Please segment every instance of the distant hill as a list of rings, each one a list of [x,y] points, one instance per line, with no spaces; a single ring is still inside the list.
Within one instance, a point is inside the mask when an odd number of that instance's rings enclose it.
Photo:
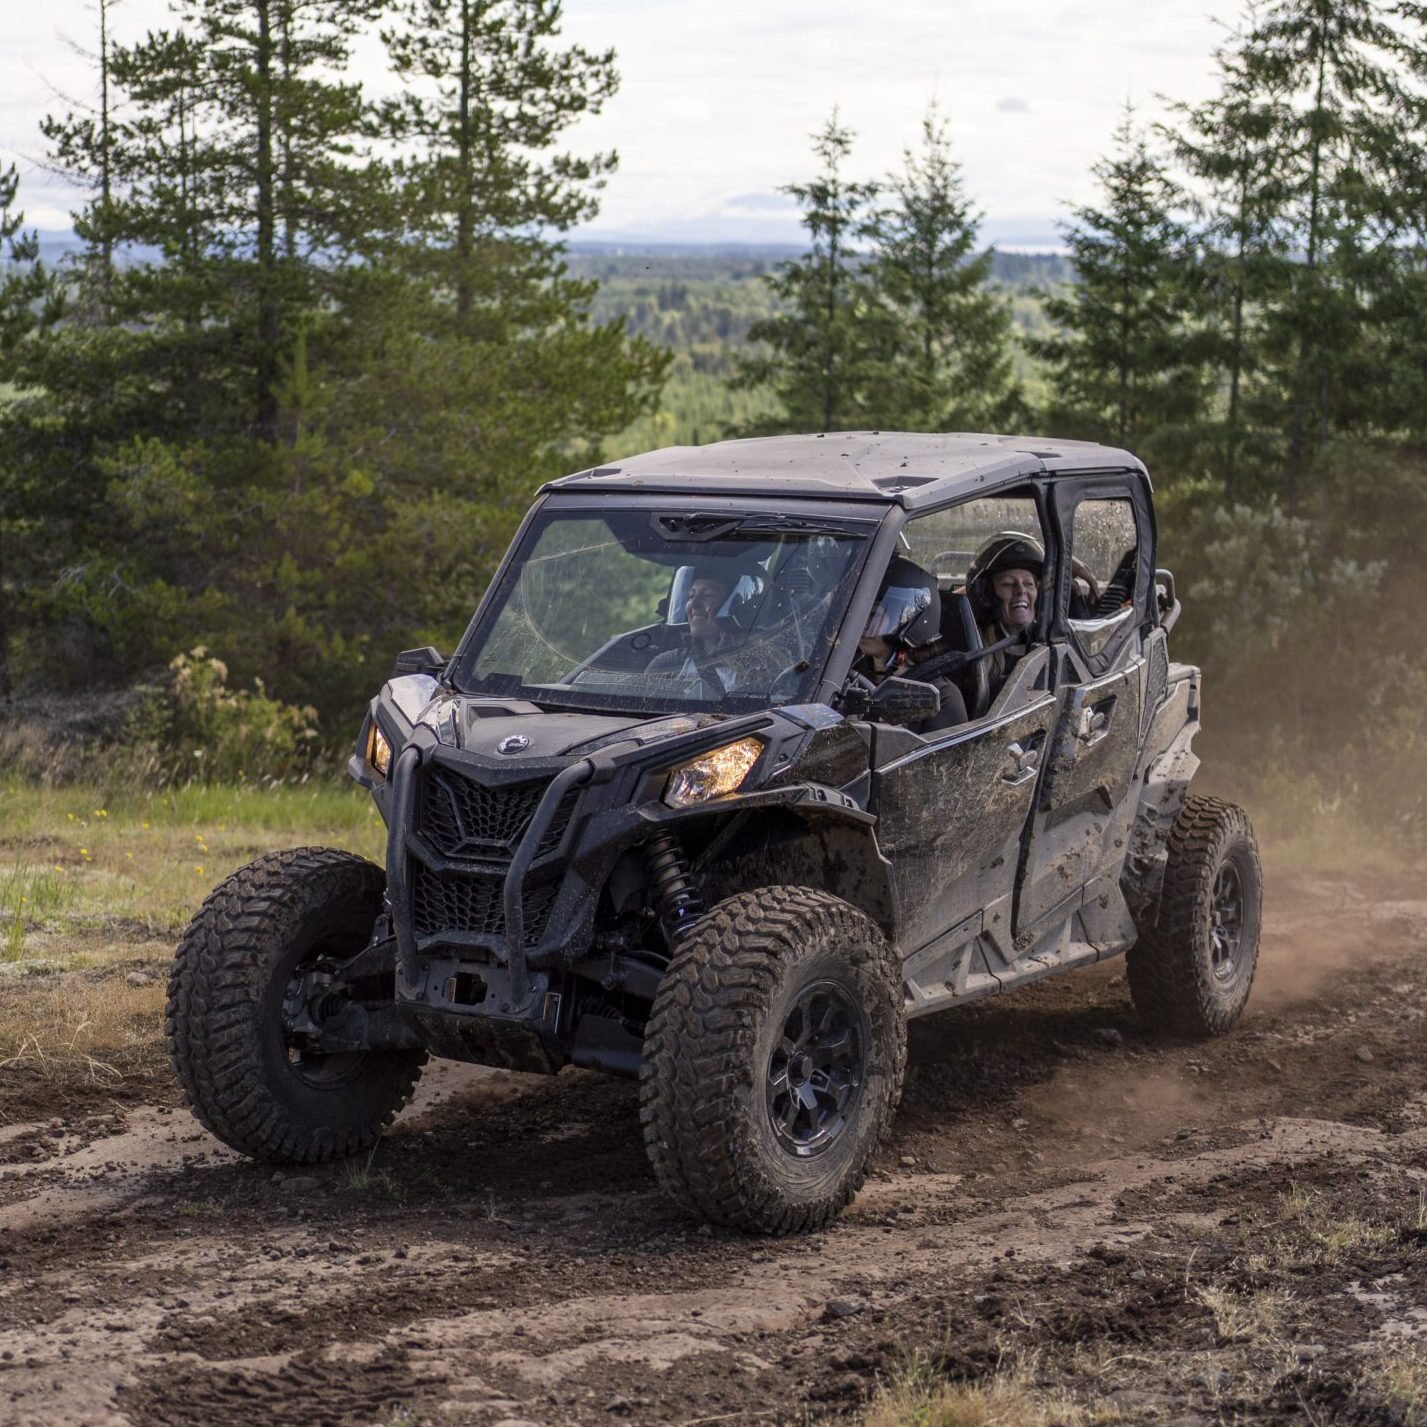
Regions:
[[[722,279],[736,281],[769,273],[780,263],[799,257],[806,249],[797,245],[572,242],[569,246],[571,270],[578,275],[603,281],[618,280],[672,281],[695,282]],[[1005,252],[997,250],[993,259],[993,280],[1010,286],[1048,285],[1071,280],[1072,271],[1066,254]]]
[[[632,279],[694,281],[756,277],[770,271],[779,263],[799,257],[805,249],[795,244],[769,244],[600,241],[574,241],[569,244],[571,270],[579,276],[601,280]],[[1067,257],[1059,253],[995,252],[993,278],[1008,285],[1051,284],[1071,279]],[[40,231],[40,258],[50,266],[81,249],[72,231]],[[152,250],[133,255],[150,258],[158,256]]]

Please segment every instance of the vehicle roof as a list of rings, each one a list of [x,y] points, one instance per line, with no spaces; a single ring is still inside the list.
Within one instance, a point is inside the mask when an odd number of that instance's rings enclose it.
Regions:
[[[976,433],[939,434],[863,431],[730,440],[705,446],[674,446],[612,462],[553,481],[545,489],[567,491],[629,491],[708,495],[722,494],[811,497],[875,501],[914,509],[1033,477],[1083,474],[1095,471],[1145,471],[1141,462],[1127,451],[1090,442]]]

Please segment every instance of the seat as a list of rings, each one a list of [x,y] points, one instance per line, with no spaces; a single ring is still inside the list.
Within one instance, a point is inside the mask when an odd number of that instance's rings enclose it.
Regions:
[[[982,638],[970,600],[963,588],[941,590],[941,643],[943,652],[974,652],[982,648]],[[949,676],[962,692],[970,718],[974,720],[984,714],[990,702],[989,672],[985,660],[978,660]]]

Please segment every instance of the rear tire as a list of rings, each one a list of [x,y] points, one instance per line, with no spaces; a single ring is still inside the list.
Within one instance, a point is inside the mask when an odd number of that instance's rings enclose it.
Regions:
[[[689,1212],[715,1223],[754,1232],[785,1233],[812,1230],[829,1222],[855,1195],[894,1112],[904,1076],[906,1035],[900,963],[878,928],[863,913],[823,891],[797,887],[772,887],[732,896],[703,917],[680,946],[655,998],[646,1033],[641,1080],[641,1116],[647,1150],[661,1186]]]
[[[169,985],[165,1030],[173,1062],[187,1099],[201,1123],[226,1144],[255,1158],[286,1163],[317,1163],[349,1155],[371,1145],[412,1093],[427,1055],[421,1050],[374,1050],[323,1056],[295,1049],[283,1028],[283,1001],[302,969],[325,957],[338,963],[364,949],[381,909],[385,881],[382,869],[353,854],[332,849],[307,848],[267,855],[236,871],[211,894],[180,940]]]
[[[1261,918],[1262,876],[1257,844],[1248,816],[1241,808],[1210,797],[1190,797],[1170,832],[1166,871],[1155,925],[1145,931],[1127,957],[1127,978],[1136,1010],[1151,1027],[1199,1039],[1224,1033],[1236,1023],[1246,1003],[1257,967]]]

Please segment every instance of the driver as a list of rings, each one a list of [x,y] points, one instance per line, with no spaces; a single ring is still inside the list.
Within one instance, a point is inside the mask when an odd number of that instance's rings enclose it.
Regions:
[[[941,601],[935,577],[911,560],[898,556],[892,559],[880,585],[876,601],[859,641],[860,656],[853,670],[877,683],[896,673],[917,680],[916,665],[940,635]],[[968,716],[962,692],[948,679],[939,675],[924,681],[936,688],[941,695],[941,711],[931,719],[909,725],[910,731],[925,735],[966,722]]]
[[[716,567],[695,567],[682,612],[688,627],[687,650],[668,650],[656,656],[647,667],[647,673],[673,675],[687,680],[704,683],[721,694],[734,688],[739,682],[738,669],[726,658],[743,643],[743,633],[734,619],[720,619],[719,614],[733,592],[736,582],[727,572]]]

